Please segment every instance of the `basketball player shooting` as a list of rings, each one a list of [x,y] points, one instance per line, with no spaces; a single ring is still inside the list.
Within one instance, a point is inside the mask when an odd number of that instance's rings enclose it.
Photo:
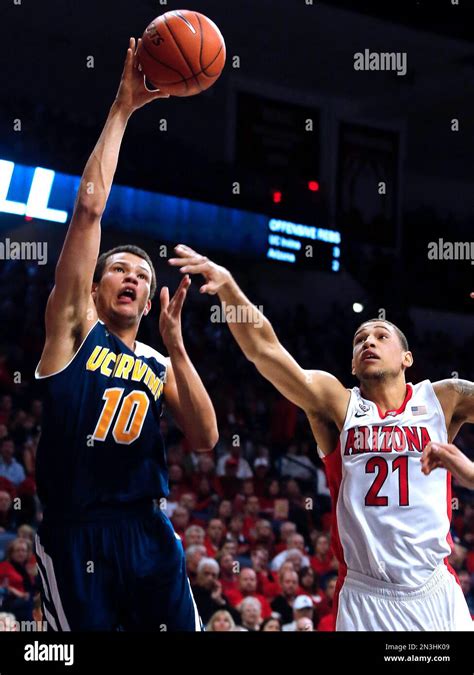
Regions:
[[[155,510],[153,500],[168,495],[166,457],[160,429],[160,417],[164,401],[191,445],[198,451],[211,451],[218,439],[216,419],[212,403],[184,348],[179,317],[191,279],[184,277],[170,302],[167,287],[161,290],[160,332],[169,357],[135,340],[142,317],[149,313],[156,286],[156,275],[147,252],[134,246],[120,246],[99,256],[101,229],[100,224],[116,169],[120,147],[129,117],[140,107],[165,95],[147,90],[131,38],[120,85],[103,130],[82,175],[73,215],[56,269],[54,286],[46,307],[46,341],[35,375],[42,385],[45,410],[43,428],[37,454],[36,482],[45,513],[35,543],[42,588],[43,613],[51,630],[119,630],[194,631],[202,628],[187,578],[182,544],[163,510]]]
[[[348,391],[334,375],[318,370],[303,370],[280,343],[270,323],[248,299],[227,270],[181,244],[169,263],[185,274],[202,274],[206,280],[200,292],[217,295],[226,306],[239,308],[235,315],[246,317],[246,322],[229,322],[230,330],[245,355],[281,394],[305,411],[325,464],[333,505],[332,543],[339,562],[339,575],[335,597],[336,631],[437,631],[472,630],[473,624],[457,577],[447,560],[451,552],[450,539],[451,498],[450,475],[443,467],[424,476],[420,462],[423,450],[430,442],[450,443],[463,423],[474,423],[474,383],[458,379],[448,379],[433,383],[427,380],[414,384],[406,382],[405,373],[414,361],[404,334],[392,322],[375,319],[360,324],[353,338],[352,372],[360,383]]]

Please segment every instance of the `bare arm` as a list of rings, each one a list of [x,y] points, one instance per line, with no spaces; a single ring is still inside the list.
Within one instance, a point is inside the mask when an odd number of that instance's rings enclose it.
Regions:
[[[336,424],[341,425],[346,411],[349,393],[335,377],[324,371],[302,369],[296,361],[280,343],[269,321],[244,294],[228,271],[196,253],[188,247],[182,245],[175,250],[180,258],[170,259],[170,264],[180,267],[182,273],[202,273],[207,281],[199,291],[217,295],[227,309],[233,308],[236,320],[227,322],[233,335],[246,357],[255,364],[260,373],[276,387],[284,396],[304,410],[310,416],[315,415],[327,417]]]
[[[164,393],[166,403],[179,426],[195,450],[200,451],[211,451],[218,441],[218,433],[216,415],[210,398],[199,375],[193,365],[186,351],[182,337],[180,320],[182,307],[191,281],[187,275],[182,280],[170,303],[168,288],[164,287],[161,292],[160,332],[170,357]]]
[[[431,442],[424,448],[421,460],[423,474],[428,475],[436,468],[443,467],[452,473],[460,484],[474,491],[474,463],[467,458],[454,444],[433,443]]]

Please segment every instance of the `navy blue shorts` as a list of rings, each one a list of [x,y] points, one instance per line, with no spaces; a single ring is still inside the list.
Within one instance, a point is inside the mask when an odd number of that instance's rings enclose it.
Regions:
[[[49,629],[57,631],[111,631],[115,630],[138,631],[201,631],[202,626],[186,573],[185,558],[182,543],[166,515],[148,504],[100,513],[68,521],[63,518],[45,518],[36,537],[35,548],[42,588],[43,613]]]

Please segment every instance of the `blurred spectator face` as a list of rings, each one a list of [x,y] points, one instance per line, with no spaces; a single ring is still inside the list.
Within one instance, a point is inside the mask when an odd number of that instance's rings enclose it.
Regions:
[[[180,530],[184,530],[187,526],[189,522],[189,513],[187,509],[182,506],[178,506],[174,511],[171,519],[173,524],[176,529]]]
[[[218,513],[219,518],[223,519],[227,519],[231,517],[232,513],[232,505],[230,501],[228,500],[224,500],[219,504]]]
[[[453,568],[457,571],[461,570],[464,565],[465,560],[467,555],[467,549],[463,546],[455,542],[453,550],[451,554],[448,558],[449,563],[451,564]]]
[[[307,617],[299,618],[296,622],[296,626],[295,630],[298,632],[314,631],[313,623],[311,619]]]
[[[329,579],[326,585],[325,593],[328,600],[331,601],[333,600],[335,592],[337,582],[337,578],[333,578]]]
[[[255,571],[260,571],[264,569],[266,565],[266,559],[264,553],[261,549],[253,550],[251,554],[252,566]]]
[[[275,498],[279,495],[280,491],[280,488],[279,481],[274,479],[270,482],[268,490],[269,494],[271,498]]]
[[[256,535],[258,540],[262,541],[271,542],[274,537],[272,528],[270,522],[264,519],[257,521],[256,526]]]
[[[35,534],[33,528],[26,524],[19,527],[17,533],[19,538],[24,539],[33,543]]]
[[[270,619],[265,625],[262,630],[264,631],[262,632],[277,632],[281,631],[281,627],[279,621],[276,619]]]
[[[29,556],[29,549],[28,542],[23,539],[16,539],[13,543],[10,552],[10,557],[9,555],[11,561],[20,564],[25,564]]]
[[[216,613],[215,617],[212,623],[212,628],[214,632],[227,632],[232,630],[232,626],[227,612],[221,611]]]
[[[247,602],[243,601],[241,610],[242,622],[246,627],[253,628],[257,628],[261,621],[261,612],[258,601],[254,602]]]
[[[249,516],[253,516],[253,517],[257,516],[260,510],[260,505],[258,497],[254,496],[250,496],[247,500],[245,508],[246,508],[246,512]]]
[[[8,512],[11,506],[12,502],[12,500],[8,492],[4,491],[0,491],[0,512],[4,513]]]
[[[243,595],[248,595],[252,594],[256,592],[257,584],[257,579],[256,574],[254,570],[250,568],[245,568],[240,572],[239,582],[239,586],[240,590]]]
[[[212,543],[216,544],[220,544],[224,534],[224,524],[218,519],[212,519],[209,523],[207,530],[207,534]]]
[[[316,540],[315,547],[315,551],[316,555],[323,557],[328,553],[330,546],[329,538],[325,535],[319,535]]]
[[[237,554],[238,547],[237,542],[233,540],[229,540],[224,543],[221,549],[223,553],[230,554],[234,559]]]
[[[211,493],[211,487],[209,481],[206,477],[204,477],[199,481],[198,492],[200,497],[206,497],[210,495]]]
[[[469,595],[471,588],[472,584],[471,579],[469,572],[463,570],[459,572],[458,576],[461,587],[462,590],[465,596]]]
[[[209,591],[213,591],[215,587],[218,578],[219,572],[215,570],[213,566],[205,564],[198,573],[197,580],[197,584],[201,587]]]
[[[0,424],[0,439],[2,439],[6,436],[8,435],[8,431],[6,425],[2,424]]]
[[[238,536],[242,532],[243,526],[243,518],[239,515],[235,515],[237,516],[233,516],[230,522],[229,528],[230,532]]]
[[[173,483],[178,483],[182,481],[184,473],[182,468],[177,464],[173,464],[173,465],[169,467],[169,481]]]
[[[282,576],[281,585],[283,595],[290,598],[295,596],[298,586],[298,574],[294,571],[285,571]]]
[[[244,496],[247,497],[253,496],[255,491],[254,489],[254,485],[253,480],[249,479],[245,479],[243,483],[242,490]]]
[[[302,588],[308,591],[312,591],[315,577],[314,571],[311,567],[307,567],[305,573],[301,577],[300,584]]]
[[[188,573],[195,574],[197,570],[197,567],[200,561],[206,554],[206,548],[200,545],[196,545],[191,554],[186,556],[186,564]]]
[[[205,537],[205,533],[202,527],[196,526],[191,526],[185,530],[185,541],[186,547],[195,545],[202,546],[204,543]]]
[[[303,536],[297,533],[290,535],[287,541],[287,549],[297,549],[303,553],[304,553],[305,549],[305,545]]]
[[[298,572],[301,568],[303,563],[302,556],[301,552],[297,549],[289,549],[288,552],[286,561],[291,562],[296,572]]]
[[[295,523],[287,521],[282,524],[280,530],[280,537],[283,542],[287,542],[289,536],[295,533],[296,533],[296,527]]]
[[[279,571],[280,577],[284,572],[288,571],[295,572],[296,570],[294,565],[292,561],[288,560],[286,560],[280,567],[278,571]]]
[[[2,458],[6,463],[10,463],[14,455],[15,449],[14,444],[12,440],[2,440],[0,446],[0,454]]]
[[[213,459],[210,455],[202,454],[198,460],[198,470],[200,473],[209,474],[213,472],[215,467]]]
[[[226,553],[221,556],[219,561],[220,565],[221,571],[222,572],[229,576],[234,573],[234,560],[232,554]]]
[[[8,412],[12,410],[12,399],[11,395],[3,395],[0,400],[0,408],[3,410]]]
[[[184,507],[190,512],[191,512],[195,509],[196,505],[196,496],[192,493],[185,493],[181,496],[179,504]]]

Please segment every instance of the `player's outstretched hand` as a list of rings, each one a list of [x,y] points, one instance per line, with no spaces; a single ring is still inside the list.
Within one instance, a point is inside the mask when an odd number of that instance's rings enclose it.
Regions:
[[[429,442],[423,450],[423,454],[421,459],[422,471],[425,475],[429,475],[436,468],[443,467],[452,473],[460,484],[467,488],[474,489],[474,463],[469,460],[455,445],[449,444]]]
[[[169,350],[174,346],[181,343],[182,339],[181,324],[181,312],[191,281],[190,277],[187,275],[182,279],[178,288],[170,301],[168,287],[162,287],[160,294],[161,309],[159,323],[159,329],[164,343]]]
[[[216,294],[223,285],[228,282],[231,278],[230,272],[225,268],[211,261],[206,257],[199,254],[189,247],[180,243],[174,250],[179,257],[169,259],[169,264],[173,266],[179,267],[182,273],[197,274],[202,274],[207,282],[200,287],[200,292],[212,295]]]
[[[125,107],[130,114],[139,108],[148,103],[159,98],[168,98],[170,94],[166,94],[158,90],[150,91],[145,84],[145,77],[138,60],[137,53],[141,38],[138,41],[137,49],[136,46],[135,38],[131,37],[125,60],[122,76],[116,97],[116,102]]]

